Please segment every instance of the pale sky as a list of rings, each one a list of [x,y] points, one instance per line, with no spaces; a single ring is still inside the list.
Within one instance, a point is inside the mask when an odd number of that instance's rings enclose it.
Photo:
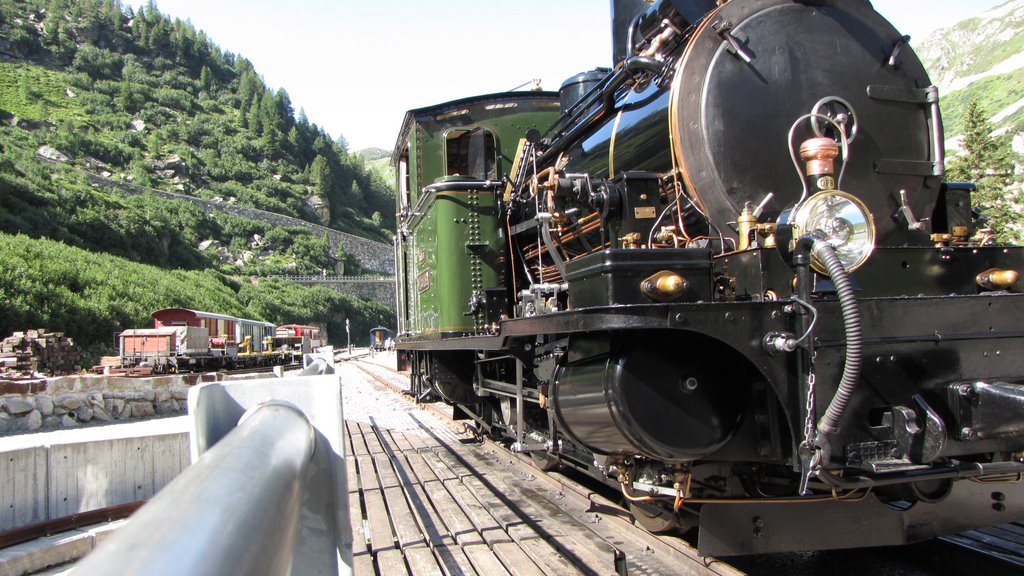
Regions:
[[[609,0],[519,0],[513,3],[466,0],[425,1],[421,0],[289,0],[157,0],[158,9],[174,18],[188,19],[222,49],[246,56],[271,88],[285,88],[297,112],[302,107],[310,120],[325,128],[334,137],[344,135],[352,151],[373,147],[392,149],[405,111],[467,96],[508,90],[538,78],[545,89],[556,91],[565,78],[611,62]],[[1006,0],[874,0],[874,7],[917,44],[933,31],[1001,4]],[[145,2],[132,0],[127,3],[137,7]]]

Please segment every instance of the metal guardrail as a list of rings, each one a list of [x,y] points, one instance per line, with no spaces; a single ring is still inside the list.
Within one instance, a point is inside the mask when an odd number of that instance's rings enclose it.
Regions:
[[[290,574],[351,575],[352,535],[349,514],[341,385],[335,371],[331,347],[305,357],[305,369],[297,376],[203,384],[189,389],[188,410],[191,421],[191,465],[132,516],[130,520],[75,567],[76,576],[123,574],[132,576]]]
[[[290,404],[271,402],[259,406],[247,413],[239,425],[159,493],[106,542],[76,567],[76,575],[137,574],[287,574],[291,566],[303,496],[303,482],[314,448],[315,430],[301,411]]]

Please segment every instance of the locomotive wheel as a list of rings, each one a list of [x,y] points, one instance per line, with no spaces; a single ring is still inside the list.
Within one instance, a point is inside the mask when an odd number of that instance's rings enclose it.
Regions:
[[[669,532],[678,528],[680,524],[677,514],[654,506],[646,505],[641,503],[629,502],[628,506],[636,524],[649,532],[657,534]]]
[[[545,451],[532,451],[529,455],[534,466],[540,470],[546,472],[554,470],[560,467],[560,462],[557,456]]]

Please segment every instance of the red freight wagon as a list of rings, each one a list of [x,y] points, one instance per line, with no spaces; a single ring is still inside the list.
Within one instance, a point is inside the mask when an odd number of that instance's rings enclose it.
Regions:
[[[322,346],[323,342],[320,328],[314,326],[292,324],[288,325],[282,325],[277,327],[275,337],[275,348],[287,347],[307,353],[315,350]]]

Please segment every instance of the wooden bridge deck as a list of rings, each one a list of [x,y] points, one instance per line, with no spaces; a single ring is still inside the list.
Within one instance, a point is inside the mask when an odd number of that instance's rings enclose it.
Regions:
[[[629,524],[625,511],[595,497],[589,499],[560,489],[558,480],[544,480],[525,468],[519,459],[499,447],[478,443],[458,425],[421,409],[352,366],[341,365],[348,446],[348,488],[354,540],[354,570],[356,575],[453,574],[567,576],[575,574],[737,574],[728,566],[680,552]]]

